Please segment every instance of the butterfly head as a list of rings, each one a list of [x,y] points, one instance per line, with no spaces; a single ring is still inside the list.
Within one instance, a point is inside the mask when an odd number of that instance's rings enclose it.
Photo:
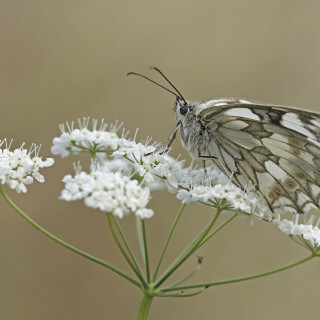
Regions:
[[[177,97],[174,108],[175,118],[179,121],[186,117],[192,110],[192,106],[190,102],[185,100],[183,100],[178,97]]]

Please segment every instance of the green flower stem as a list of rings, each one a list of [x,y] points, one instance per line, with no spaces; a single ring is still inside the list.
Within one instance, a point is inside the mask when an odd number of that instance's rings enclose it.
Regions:
[[[248,216],[252,216],[252,214],[247,212],[236,209],[232,209],[232,207],[227,207],[223,210],[230,212],[235,212],[237,214],[243,214]],[[199,201],[197,202],[203,205],[208,206],[212,208],[216,208],[216,204],[213,203],[211,204],[201,201]],[[271,221],[269,219],[263,218],[260,220],[266,222],[270,223]],[[212,202],[211,199],[210,201]]]
[[[175,287],[179,284],[183,282],[184,282],[189,279],[194,275],[201,269],[201,265],[199,263],[196,268],[190,273],[180,279],[168,286],[162,289],[172,288],[170,287]]]
[[[302,243],[303,243],[308,247],[310,251],[315,252],[315,250],[307,240],[305,240],[301,235],[299,236],[298,237]]]
[[[154,296],[147,293],[148,292],[143,292],[143,295],[140,304],[138,313],[137,320],[147,320],[148,318],[149,313],[150,309]]]
[[[150,283],[150,272],[149,263],[148,252],[147,243],[146,232],[144,219],[140,219],[141,221],[143,236],[144,252],[145,260],[146,270],[147,278],[147,282]]]
[[[0,192],[9,205],[28,222],[34,227],[42,233],[51,239],[68,249],[78,254],[107,268],[121,276],[129,281],[135,285],[141,288],[141,284],[137,281],[119,269],[112,265],[81,250],[76,248],[55,236],[46,230],[38,224],[33,220],[25,213],[13,203],[13,202],[7,195],[0,184]]]
[[[308,261],[312,259],[317,255],[313,254],[303,259],[288,265],[275,269],[262,273],[256,274],[249,276],[237,278],[232,279],[206,283],[190,285],[183,286],[171,288],[164,288],[160,290],[163,292],[178,291],[182,290],[198,288],[208,288],[208,287],[239,282],[258,278],[266,276],[273,274],[292,268]]]
[[[87,147],[84,147],[80,145],[78,145],[73,141],[71,141],[72,146],[76,147],[77,148],[81,149],[89,153],[90,151],[88,150],[91,150]]]
[[[75,143],[75,141],[71,141],[72,146],[84,150],[81,152],[85,152],[93,154],[98,153],[102,153],[111,154],[115,151],[113,150],[106,150],[97,148],[98,145],[96,144],[90,146],[92,147],[84,147]]]
[[[235,214],[229,218],[218,227],[198,245],[197,250],[204,244],[213,236],[224,227],[229,223],[236,217],[239,215],[237,214]],[[182,278],[176,282],[164,288],[165,289],[174,287],[183,282],[187,280],[193,276],[201,267],[200,263],[193,272]]]
[[[142,228],[140,219],[137,215],[136,218],[136,228],[138,240],[139,246],[141,253],[143,261],[144,264],[146,265],[145,253],[144,248],[143,237],[142,232]]]
[[[108,221],[110,230],[113,237],[116,243],[122,254],[131,268],[137,276],[141,282],[143,286],[143,287],[147,288],[148,286],[145,281],[143,277],[140,274],[128,256],[121,244],[117,236],[112,223],[112,219],[111,217],[112,213],[108,212],[106,214]]]
[[[156,278],[161,264],[168,246],[171,239],[172,235],[179,220],[183,211],[185,210],[186,204],[183,204],[178,213],[172,226],[165,244],[163,249],[156,267],[155,270],[153,277],[153,281],[155,281]]]
[[[198,245],[197,249],[198,249],[204,244],[213,236],[224,227],[239,215],[237,213],[233,215],[224,222],[211,233]]]
[[[159,279],[155,284],[154,288],[158,288],[175,270],[179,268],[181,264],[187,260],[197,249],[198,246],[203,240],[210,231],[220,215],[223,209],[222,209],[218,207],[217,211],[215,215],[209,224],[200,233],[187,247],[178,257],[169,267]]]
[[[299,241],[292,235],[289,235],[289,238],[293,240],[294,242],[298,244],[304,248],[308,250],[310,250],[310,246],[309,248],[306,244]]]
[[[183,298],[195,296],[200,294],[206,290],[208,288],[202,288],[201,290],[195,291],[196,292],[186,294],[182,291],[178,293],[172,294],[163,294],[159,293],[155,294],[155,296],[164,298],[165,297],[172,297]]]
[[[233,209],[229,208],[228,211],[237,213],[238,214],[243,214],[249,216],[247,217],[252,217],[252,213],[250,213],[236,209]],[[273,221],[266,218],[263,218],[258,221],[263,221],[269,223]]]
[[[128,242],[122,229],[120,224],[117,219],[114,215],[111,215],[112,218],[116,226],[124,244],[136,268],[142,278],[144,278],[143,272],[142,271],[138,263]],[[146,285],[146,281],[144,281],[145,283]]]

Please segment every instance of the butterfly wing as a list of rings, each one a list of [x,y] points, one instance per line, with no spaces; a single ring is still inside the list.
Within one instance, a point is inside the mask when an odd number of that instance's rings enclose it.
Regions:
[[[300,213],[308,212],[312,207],[320,208],[320,115],[312,112],[286,107],[257,104],[249,102],[242,103],[238,101],[224,103],[219,101],[204,109],[198,114],[203,125],[212,135],[213,139],[208,148],[207,153],[217,157],[214,161],[220,169],[232,176],[233,182],[244,190],[253,185],[258,194],[262,197],[273,213],[281,212],[285,210]]]

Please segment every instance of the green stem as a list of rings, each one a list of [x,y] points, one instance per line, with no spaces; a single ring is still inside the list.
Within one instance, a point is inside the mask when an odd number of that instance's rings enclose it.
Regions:
[[[298,244],[304,248],[308,250],[310,250],[310,247],[309,247],[303,243],[297,240],[293,235],[289,235],[289,238],[294,241],[294,242]]]
[[[121,244],[117,236],[113,227],[111,215],[113,214],[109,212],[106,213],[106,214],[108,221],[110,230],[113,237],[116,243],[122,254],[131,268],[137,276],[145,288],[147,287],[147,285],[142,277],[128,256]]]
[[[91,147],[84,147],[80,145],[78,145],[73,141],[71,141],[72,146],[84,150],[81,152],[92,153],[102,153],[111,154],[116,150],[106,150],[99,148],[96,147],[99,145],[91,145]]]
[[[196,291],[192,293],[185,294],[183,291],[173,294],[162,294],[160,293],[154,294],[158,297],[172,297],[183,298],[195,296],[200,294],[206,290],[208,288],[203,288],[200,290]]]
[[[311,244],[300,235],[300,236],[297,237],[308,247],[310,251],[314,252],[314,249],[311,245]]]
[[[157,275],[161,264],[163,260],[164,256],[170,241],[173,233],[178,222],[184,209],[186,206],[186,204],[183,204],[178,213],[172,226],[165,244],[163,249],[156,267],[155,270],[153,277],[153,281],[155,281]]]
[[[144,247],[142,231],[142,227],[141,224],[140,219],[137,215],[136,217],[136,228],[138,240],[139,247],[141,252],[143,263],[146,264],[145,254]]]
[[[224,222],[211,233],[198,245],[197,249],[201,247],[204,244],[213,236],[224,227],[229,223],[235,218],[239,215],[237,214],[235,214],[233,215]]]
[[[73,146],[80,149],[84,150],[89,153],[90,152],[90,148],[81,146],[82,145],[78,145],[73,141],[71,141],[72,146]]]
[[[114,266],[104,261],[76,248],[55,236],[46,230],[38,224],[33,220],[25,213],[13,203],[13,202],[7,195],[0,184],[0,192],[9,205],[28,222],[34,227],[42,233],[51,239],[68,249],[78,254],[107,268],[111,270],[129,281],[135,285],[141,288],[141,284],[137,281],[125,273]]]
[[[180,279],[168,286],[162,289],[166,289],[169,288],[174,287],[183,282],[184,282],[189,279],[194,275],[201,269],[201,265],[199,263],[196,268],[190,273]]]
[[[140,304],[138,313],[137,320],[147,320],[150,309],[154,296],[151,295],[146,292],[143,292],[143,295]]]
[[[226,284],[234,283],[244,281],[258,278],[266,276],[273,274],[292,268],[310,260],[316,256],[317,255],[313,254],[303,259],[291,264],[275,269],[262,273],[256,274],[249,276],[237,278],[232,279],[206,283],[190,285],[183,286],[172,288],[165,288],[160,291],[164,292],[174,291],[178,290],[178,291],[182,290],[205,287],[206,288],[219,285]]]
[[[233,212],[237,214],[243,214],[249,216],[250,216],[253,214],[246,212],[236,209],[231,208],[233,207],[228,207],[224,209],[226,210],[224,211]],[[214,204],[210,204],[202,201],[199,201],[197,202],[203,205],[208,206],[212,208],[216,208],[218,207]],[[271,221],[268,219],[264,218],[260,220],[266,222],[270,223]]]
[[[112,218],[116,226],[124,244],[137,270],[142,278],[144,279],[144,276],[142,271],[136,259],[130,246],[122,229],[120,224],[117,219],[114,215],[111,215]],[[146,281],[144,281],[145,283],[146,285]]]
[[[203,240],[210,231],[220,215],[223,209],[219,208],[218,208],[216,213],[214,217],[208,225],[200,233],[188,246],[178,257],[169,267],[155,284],[155,288],[158,288],[175,270],[179,268],[181,264],[187,260],[197,249],[198,246]]]
[[[143,234],[143,238],[144,252],[145,260],[146,270],[147,278],[147,282],[150,283],[150,275],[149,260],[148,255],[147,240],[146,235],[145,224],[144,219],[141,219],[142,230]]]

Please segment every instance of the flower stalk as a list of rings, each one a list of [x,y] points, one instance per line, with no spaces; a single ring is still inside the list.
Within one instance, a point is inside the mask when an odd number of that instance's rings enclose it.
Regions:
[[[110,230],[113,237],[120,251],[131,268],[137,276],[141,282],[144,288],[145,287],[146,288],[147,287],[147,283],[146,283],[144,278],[142,274],[140,274],[139,270],[131,260],[124,249],[119,240],[114,229],[112,222],[111,213],[106,213],[109,225]],[[135,261],[135,259],[132,260]]]
[[[147,240],[145,224],[144,220],[141,220],[142,232],[143,238],[143,242],[144,254],[145,260],[146,274],[148,283],[150,283],[150,274],[149,257],[148,253]]]
[[[137,320],[147,320],[148,318],[149,313],[150,309],[154,296],[151,295],[145,291],[143,291],[143,295],[141,300],[138,312]]]
[[[162,251],[160,255],[160,257],[154,272],[153,279],[154,282],[156,278],[161,264],[168,246],[171,239],[174,231],[179,220],[186,206],[186,204],[183,204],[180,209],[175,219],[171,228],[168,236]]]
[[[218,208],[216,213],[215,215],[209,224],[201,231],[199,235],[194,238],[194,239],[185,249],[179,256],[170,266],[164,273],[155,283],[155,287],[157,288],[176,270],[196,251],[198,246],[203,240],[210,231],[216,222],[221,213],[223,209],[219,208]]]
[[[274,274],[295,267],[304,263],[312,259],[317,256],[316,254],[312,254],[307,257],[295,262],[282,267],[278,268],[265,272],[248,276],[236,278],[225,280],[213,282],[209,282],[205,283],[189,285],[173,287],[162,288],[162,292],[178,291],[190,289],[201,288],[209,288],[209,287],[240,282],[259,278]]]

